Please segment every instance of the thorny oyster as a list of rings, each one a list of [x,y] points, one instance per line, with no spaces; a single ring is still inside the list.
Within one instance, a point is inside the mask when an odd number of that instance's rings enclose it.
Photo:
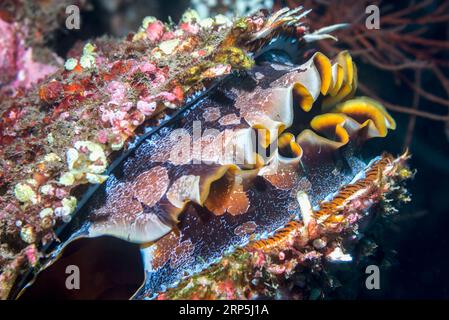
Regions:
[[[37,266],[37,277],[28,291],[32,293],[43,280],[50,288],[49,274],[69,263],[79,264],[93,252],[101,261],[104,236],[111,236],[139,244],[145,272],[145,282],[132,296],[136,298],[153,297],[178,283],[186,276],[194,275],[251,241],[265,238],[288,223],[297,231],[313,225],[340,232],[356,225],[364,213],[388,191],[389,182],[401,173],[404,178],[410,176],[402,157],[397,159],[387,156],[368,165],[369,182],[350,184],[366,166],[352,151],[367,139],[386,136],[388,131],[395,128],[395,121],[381,105],[366,97],[356,97],[357,71],[349,53],[345,51],[330,59],[322,53],[296,52],[293,65],[281,52],[285,46],[304,47],[305,43],[333,37],[327,34],[339,26],[332,26],[311,33],[300,21],[307,12],[300,8],[293,10],[283,9],[270,16],[263,12],[231,22],[221,17],[202,21],[192,10],[186,13],[178,27],[169,27],[152,18],[146,19],[138,33],[125,40],[123,45],[100,41],[85,46],[80,57],[67,60],[64,71],[39,86],[40,105],[52,106],[49,118],[45,113],[37,132],[46,134],[47,144],[40,156],[26,165],[25,172],[5,161],[17,175],[8,177],[8,185],[13,186],[0,202],[6,213],[5,227],[9,237],[18,231],[25,245],[3,264],[1,280],[2,297],[6,298],[19,270],[31,265]],[[87,282],[100,272],[106,280],[93,290],[85,290],[80,293],[83,298],[107,297],[112,285],[102,264],[84,263],[82,272]],[[64,243],[52,247],[52,253],[39,261],[37,245],[42,253],[49,248],[39,245],[52,242],[54,225],[69,222],[58,235]],[[83,195],[76,211],[78,186],[88,183],[98,185]],[[3,128],[2,143],[11,144],[10,127]],[[146,132],[129,145],[136,129],[146,127]],[[250,252],[261,243],[262,252],[271,239],[249,244]],[[127,145],[130,149],[112,163],[114,153]],[[217,83],[212,81],[234,70],[242,70]],[[345,196],[323,203],[340,189]],[[60,126],[69,126],[68,139],[63,139]],[[124,275],[122,287],[136,281]],[[20,114],[22,110],[8,109],[3,115]],[[181,113],[172,112],[187,102]],[[100,120],[101,128],[91,130]],[[135,256],[128,264],[137,264]],[[321,209],[312,214],[312,207]]]

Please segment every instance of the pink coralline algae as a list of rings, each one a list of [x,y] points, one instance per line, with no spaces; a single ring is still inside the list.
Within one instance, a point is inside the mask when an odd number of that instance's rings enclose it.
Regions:
[[[162,22],[160,21],[156,21],[154,22],[149,24],[146,30],[146,32],[147,36],[150,41],[155,42],[161,40],[163,35],[164,35],[164,30],[165,28]]]
[[[17,23],[9,23],[0,19],[0,55],[2,59],[0,62],[0,85],[15,90],[21,87],[28,89],[34,84],[48,75],[53,73],[57,70],[56,66],[42,63],[34,60],[33,55],[33,49],[25,46],[26,29]],[[57,58],[54,62],[58,63]]]
[[[155,111],[156,107],[156,103],[154,102],[148,102],[141,100],[140,99],[137,103],[137,109],[141,112],[146,116],[150,115]]]

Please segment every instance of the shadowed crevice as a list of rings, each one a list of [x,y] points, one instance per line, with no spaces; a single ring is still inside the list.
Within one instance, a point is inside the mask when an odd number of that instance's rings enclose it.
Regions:
[[[72,299],[76,300],[107,299],[128,299],[134,294],[144,281],[144,270],[141,258],[139,245],[111,237],[105,236],[91,239],[85,238],[76,240],[67,245],[59,259],[38,275],[34,283],[22,293],[19,299]],[[73,272],[66,274],[66,268],[71,265],[79,267],[80,282],[80,288],[70,290],[66,288],[66,280]]]

